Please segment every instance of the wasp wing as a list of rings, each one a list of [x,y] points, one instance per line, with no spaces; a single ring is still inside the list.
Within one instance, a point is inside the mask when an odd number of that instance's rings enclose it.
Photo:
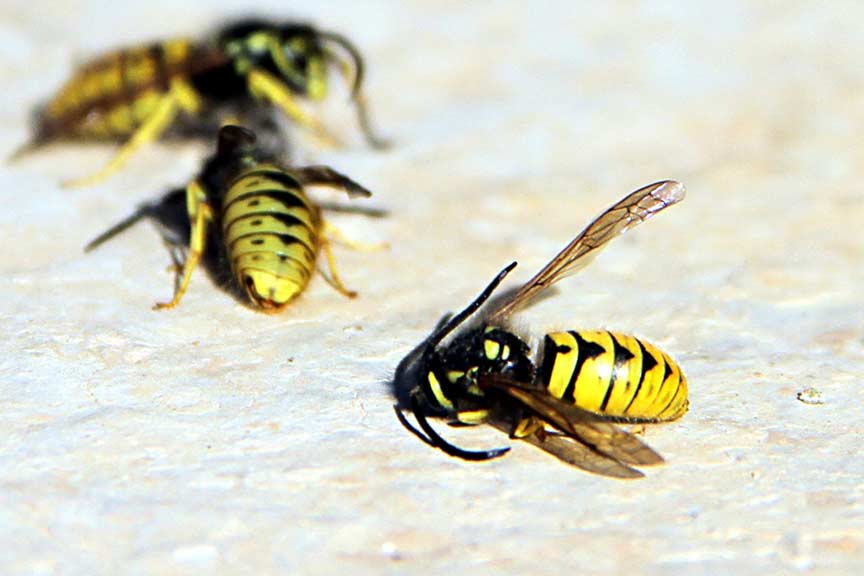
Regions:
[[[547,434],[544,438],[540,438],[535,435],[530,435],[520,439],[556,457],[565,463],[593,474],[622,479],[633,479],[645,477],[643,473],[612,458],[602,454],[585,445],[566,436],[554,434]]]
[[[632,434],[592,413],[565,402],[551,395],[544,389],[527,386],[504,376],[491,374],[482,377],[479,383],[481,388],[489,388],[497,390],[516,400],[535,415],[567,436],[580,442],[599,454],[609,457],[624,465],[654,465],[663,463],[662,457]]]
[[[592,222],[543,268],[539,272],[489,315],[490,319],[503,319],[526,304],[541,292],[562,278],[575,274],[589,264],[604,246],[614,238],[684,198],[686,190],[683,184],[673,180],[663,180],[636,190],[609,208]]]

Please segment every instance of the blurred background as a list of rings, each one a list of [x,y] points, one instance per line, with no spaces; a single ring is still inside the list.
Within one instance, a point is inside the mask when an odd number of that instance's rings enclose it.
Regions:
[[[248,15],[307,21],[350,37],[368,61],[366,92],[375,128],[394,142],[386,152],[372,151],[360,137],[345,85],[334,76],[332,96],[312,109],[345,145],[328,149],[289,127],[294,162],[332,165],[375,192],[368,204],[390,212],[383,220],[336,213],[330,219],[351,238],[391,246],[373,254],[336,247],[340,273],[360,298],[348,301],[316,277],[302,297],[276,317],[246,308],[199,271],[177,310],[152,312],[174,289],[170,258],[153,226],[143,224],[87,256],[82,246],[140,205],[190,181],[213,143],[156,143],[140,151],[117,176],[89,189],[63,190],[59,181],[94,171],[112,156],[111,145],[56,145],[0,167],[1,213],[0,305],[6,337],[0,341],[0,570],[4,573],[382,573],[449,573],[470,569],[505,574],[544,573],[851,573],[864,568],[864,465],[858,454],[864,401],[864,312],[862,252],[864,205],[856,170],[864,164],[864,78],[860,3],[638,2],[338,2],[156,2],[136,3],[37,1],[0,7],[0,155],[7,156],[28,139],[30,115],[81,63],[106,50],[164,38],[205,35],[230,19]],[[594,264],[517,318],[517,327],[536,338],[553,329],[606,328],[636,334],[661,346],[679,361],[690,379],[691,411],[678,423],[647,428],[643,439],[668,460],[639,481],[621,482],[573,470],[528,445],[518,445],[503,459],[480,464],[457,461],[423,445],[395,421],[389,384],[394,368],[446,312],[462,308],[508,261],[520,261],[512,282],[526,280],[604,208],[644,183],[675,178],[688,185],[687,200],[613,243]],[[485,428],[444,431],[462,446],[495,447],[508,439]]]

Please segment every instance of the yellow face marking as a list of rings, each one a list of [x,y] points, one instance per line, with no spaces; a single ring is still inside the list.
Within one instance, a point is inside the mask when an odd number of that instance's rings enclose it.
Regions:
[[[447,376],[448,380],[452,383],[456,383],[459,379],[465,376],[465,371],[448,371]]]
[[[495,341],[487,338],[484,342],[484,348],[485,354],[487,359],[492,360],[497,359],[501,351],[501,347],[499,343]]]
[[[452,410],[454,407],[452,403],[444,394],[440,383],[434,373],[435,372],[430,371],[427,376],[428,382],[432,391],[433,395],[440,406],[444,408]]]
[[[502,349],[501,356],[499,357],[503,360],[507,360],[509,358],[510,354],[510,346],[505,344]]]

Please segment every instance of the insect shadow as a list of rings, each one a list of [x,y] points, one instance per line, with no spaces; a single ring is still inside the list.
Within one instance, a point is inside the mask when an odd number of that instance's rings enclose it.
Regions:
[[[155,201],[148,202],[139,206],[136,211],[89,242],[85,248],[85,252],[89,252],[110,238],[124,232],[142,220],[148,220],[156,227],[165,246],[169,253],[175,272],[175,290],[180,286],[182,267],[188,250],[191,227],[187,212],[185,188],[177,188],[169,191]],[[228,263],[226,251],[217,227],[211,227],[206,248],[201,260],[201,264],[211,281],[220,289],[228,293],[240,303],[247,305],[248,301],[242,288],[234,279]]]
[[[182,269],[188,252],[191,227],[186,206],[186,188],[174,188],[156,200],[142,204],[129,216],[99,235],[86,245],[85,252],[89,252],[109,239],[124,232],[142,220],[148,220],[155,226],[170,256],[175,273],[174,290],[178,290],[182,277]],[[219,289],[227,293],[244,306],[253,308],[243,287],[236,281],[236,277],[231,271],[227,250],[220,227],[214,226],[208,228],[208,239],[204,253],[201,259],[201,265],[212,282]],[[357,214],[374,218],[387,217],[387,211],[382,209],[319,201],[315,204],[323,210],[331,212]]]

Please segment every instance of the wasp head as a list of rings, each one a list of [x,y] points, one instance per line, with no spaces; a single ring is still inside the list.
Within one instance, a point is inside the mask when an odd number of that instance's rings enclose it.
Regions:
[[[239,73],[244,76],[254,69],[262,69],[278,77],[293,92],[315,100],[324,99],[327,91],[327,57],[320,32],[311,26],[298,23],[276,24],[263,20],[247,20],[230,25],[222,29],[219,42]]]
[[[531,382],[534,376],[534,365],[530,358],[530,350],[527,344],[517,336],[504,329],[492,326],[488,326],[472,329],[455,337],[451,343],[430,353],[425,362],[425,371],[428,379],[424,386],[427,398],[434,399],[441,405],[441,395],[452,402],[459,399],[467,400],[480,398],[484,395],[479,384],[480,377],[489,374],[500,374],[522,382]]]
[[[454,403],[472,403],[484,398],[478,380],[480,376],[492,373],[506,375],[521,381],[533,381],[534,367],[529,355],[529,347],[521,339],[504,329],[489,325],[466,329],[457,335],[447,344],[442,344],[443,340],[478,310],[489,298],[500,283],[517,265],[513,262],[502,270],[473,302],[455,316],[445,316],[436,329],[424,342],[417,353],[420,358],[417,391],[429,406],[439,412],[452,412],[459,408]]]
[[[449,344],[443,345],[443,341],[477,311],[489,298],[501,282],[517,265],[513,262],[502,270],[468,306],[456,315],[446,315],[439,323],[435,330],[400,363],[394,381],[404,381],[406,376],[413,383],[409,394],[410,407],[425,436],[410,425],[396,406],[397,417],[406,428],[427,443],[453,456],[469,460],[486,460],[500,456],[510,448],[476,451],[465,450],[451,444],[441,437],[428,422],[427,416],[461,415],[460,421],[469,422],[465,418],[470,411],[476,415],[470,421],[478,423],[486,418],[488,401],[479,385],[479,376],[493,371],[522,379],[533,378],[534,369],[528,353],[528,346],[517,337],[503,329],[487,326],[467,329],[455,336]]]

